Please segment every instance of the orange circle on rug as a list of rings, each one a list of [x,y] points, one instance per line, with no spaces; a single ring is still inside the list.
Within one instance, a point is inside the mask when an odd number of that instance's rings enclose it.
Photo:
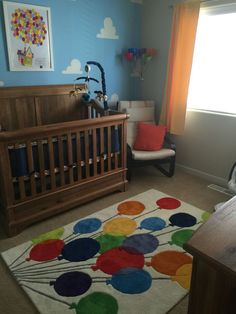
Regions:
[[[119,214],[130,215],[136,215],[142,213],[145,208],[145,205],[142,203],[138,201],[127,201],[120,204],[119,204],[117,209],[119,213]]]
[[[136,230],[137,226],[136,222],[133,220],[129,218],[121,217],[117,218],[115,218],[109,221],[104,225],[103,229],[104,233],[109,234],[115,236],[123,236],[131,234]]]
[[[189,290],[190,288],[191,278],[192,268],[192,264],[184,264],[186,265],[182,265],[177,271],[175,275],[171,277],[173,281],[177,281],[183,288]]]
[[[155,270],[159,272],[167,275],[174,276],[179,268],[185,264],[191,264],[192,262],[192,258],[184,253],[183,252],[175,251],[164,251],[157,254],[152,257],[151,262],[147,262],[146,265],[148,266],[152,266]]]

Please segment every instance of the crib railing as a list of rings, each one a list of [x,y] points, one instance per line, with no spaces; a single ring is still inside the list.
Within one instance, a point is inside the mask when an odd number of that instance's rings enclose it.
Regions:
[[[126,143],[124,140],[126,132],[126,114],[116,114],[101,118],[89,119],[37,127],[23,129],[18,131],[6,132],[0,133],[0,152],[1,156],[0,161],[1,181],[1,197],[6,207],[22,202],[33,199],[39,196],[56,192],[68,187],[72,187],[95,178],[102,175],[108,175],[126,166]]]

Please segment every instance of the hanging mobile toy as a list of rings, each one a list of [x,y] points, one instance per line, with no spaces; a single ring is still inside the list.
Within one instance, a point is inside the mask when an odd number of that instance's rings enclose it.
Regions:
[[[85,67],[85,71],[88,72],[91,70],[90,65],[96,65],[99,69],[101,73],[101,79],[102,87],[102,91],[95,91],[93,92],[97,94],[97,96],[96,98],[103,101],[104,109],[107,110],[108,108],[108,104],[107,102],[108,98],[106,94],[106,89],[105,74],[104,70],[100,63],[93,61],[87,61],[87,63]]]
[[[98,83],[100,82],[96,79],[89,76],[90,68],[87,64],[85,67],[85,71],[88,73],[87,76],[84,76],[76,78],[75,81],[83,80],[88,83],[88,90],[86,94],[85,92],[82,96],[82,99],[87,102],[90,100],[90,93],[91,95],[90,91],[89,84],[90,81],[94,81]]]

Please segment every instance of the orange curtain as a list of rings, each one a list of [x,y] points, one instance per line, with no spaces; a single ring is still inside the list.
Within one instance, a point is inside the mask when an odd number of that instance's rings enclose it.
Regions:
[[[184,130],[187,100],[188,90],[191,71],[192,62],[194,47],[196,33],[198,21],[200,5],[200,0],[188,2],[174,5],[173,9],[173,17],[171,37],[166,85],[160,120],[160,124],[166,125],[169,132],[173,134],[182,134]]]

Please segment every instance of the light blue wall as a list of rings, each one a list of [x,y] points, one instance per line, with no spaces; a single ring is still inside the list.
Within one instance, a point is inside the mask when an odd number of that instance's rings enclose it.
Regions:
[[[131,78],[128,66],[121,57],[122,52],[129,47],[140,47],[141,37],[141,14],[142,6],[131,2],[131,0],[34,0],[17,0],[16,2],[26,3],[36,5],[51,7],[52,36],[53,40],[54,71],[50,72],[19,72],[9,71],[2,3],[0,3],[0,16],[1,20],[0,39],[1,44],[0,55],[0,81],[3,81],[5,86],[39,85],[54,84],[72,83],[75,78],[79,76],[75,74],[62,74],[62,71],[66,69],[72,59],[79,59],[82,65],[82,71],[87,60],[92,60],[101,63],[105,70],[108,96],[117,93],[120,99],[128,99],[137,98],[139,94],[134,91],[139,91],[137,79]],[[113,24],[116,28],[116,32],[119,37],[117,40],[109,39],[102,39],[95,37],[103,26],[103,22],[106,17],[112,18]],[[99,72],[92,72],[99,79]],[[99,87],[94,86],[95,90]]]

